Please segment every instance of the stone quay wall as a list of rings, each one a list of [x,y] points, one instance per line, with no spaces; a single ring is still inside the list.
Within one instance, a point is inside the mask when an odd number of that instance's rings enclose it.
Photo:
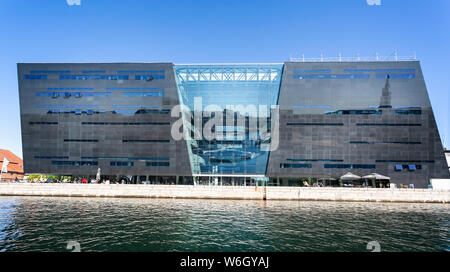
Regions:
[[[265,187],[243,186],[203,186],[181,185],[162,185],[90,184],[51,184],[29,183],[0,183],[0,196],[24,196],[57,197],[121,197],[144,198],[177,198],[212,199],[271,200],[279,200],[332,201],[356,201],[389,202],[434,203],[450,203],[450,190],[416,189],[361,188],[308,187]]]

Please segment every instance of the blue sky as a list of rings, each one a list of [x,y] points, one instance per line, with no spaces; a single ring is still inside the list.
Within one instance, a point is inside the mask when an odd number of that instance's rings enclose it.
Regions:
[[[402,55],[416,55],[420,60],[439,129],[446,146],[450,148],[450,67],[450,0],[381,0],[381,6],[369,6],[365,0],[299,0],[292,1],[238,0],[217,1],[211,0],[184,1],[160,0],[81,0],[81,6],[69,6],[66,0],[2,0],[0,4],[0,96],[2,100],[0,111],[1,132],[0,137],[0,149],[9,149],[18,155],[22,156],[16,62],[172,62],[177,63],[260,62],[285,62],[292,56],[304,53],[306,57],[318,57],[323,52],[325,56],[337,56],[340,52],[345,56],[355,56],[358,52],[361,56],[390,55],[396,50]]]

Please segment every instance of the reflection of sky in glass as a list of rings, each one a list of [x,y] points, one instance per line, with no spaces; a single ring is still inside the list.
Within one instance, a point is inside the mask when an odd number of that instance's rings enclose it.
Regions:
[[[175,65],[176,77],[182,103],[194,111],[194,99],[201,98],[202,110],[211,105],[218,105],[222,110],[230,106],[241,106],[249,110],[252,105],[256,111],[261,106],[266,106],[266,110],[270,112],[270,106],[277,105],[283,65]],[[189,152],[192,167],[194,174],[265,174],[268,156],[268,151],[261,151],[262,140],[249,140],[249,132],[238,126],[234,126],[217,127],[217,132],[232,131],[245,133],[235,135],[233,139],[217,137],[222,140],[214,141],[201,140],[195,141],[188,141]],[[248,114],[251,119],[254,114]]]

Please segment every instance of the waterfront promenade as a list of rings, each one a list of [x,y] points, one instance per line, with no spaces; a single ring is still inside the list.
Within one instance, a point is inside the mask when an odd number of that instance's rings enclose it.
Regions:
[[[30,183],[0,183],[0,196],[36,196],[43,197],[47,196],[60,197],[116,197],[139,198],[173,198],[208,199],[272,200],[337,201],[357,201],[382,202],[438,203],[450,203],[450,190],[369,188],[310,187],[283,187],[225,186],[203,186],[181,185],[157,185],[107,184],[52,184]]]

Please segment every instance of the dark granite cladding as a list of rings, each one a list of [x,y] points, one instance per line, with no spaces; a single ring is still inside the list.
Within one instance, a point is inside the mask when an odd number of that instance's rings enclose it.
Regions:
[[[281,184],[289,184],[290,179],[297,180],[301,177],[329,177],[336,178],[349,171],[362,176],[374,172],[391,177],[391,182],[399,184],[413,184],[418,188],[427,187],[429,178],[450,178],[448,168],[419,62],[292,63],[287,61],[284,65],[278,103],[280,107],[279,149],[270,152],[266,172],[267,178],[282,180]],[[170,109],[180,101],[176,83],[173,63],[154,63],[62,64],[18,64],[18,70],[24,165],[25,173],[47,173],[73,175],[95,175],[100,166],[103,175],[191,176],[192,172],[186,141],[173,141],[170,132],[172,123],[179,119],[170,117]]]
[[[413,184],[417,187],[427,188],[429,178],[450,178],[448,168],[419,62],[368,62],[346,63],[285,63],[279,97],[280,113],[280,141],[278,150],[270,152],[267,174],[268,177],[284,179],[303,177],[338,177],[349,171],[362,176],[374,172],[391,177],[391,182],[399,184]],[[293,160],[309,160],[312,167],[282,168],[279,165],[287,163]],[[342,160],[342,162],[323,162],[327,160]],[[410,170],[409,165],[417,166],[415,171]],[[403,170],[396,170],[396,165],[401,165]],[[337,126],[319,124],[344,124]],[[382,144],[357,144],[359,143],[384,143]]]
[[[172,123],[179,118],[170,118],[170,109],[179,103],[177,87],[175,82],[173,64],[169,63],[157,63],[147,64],[141,63],[78,64],[18,64],[24,166],[26,173],[48,173],[74,175],[95,175],[99,166],[102,170],[102,175],[132,175],[191,176],[191,170],[185,141],[173,141],[170,132]],[[47,79],[40,79],[39,75],[45,75]]]

